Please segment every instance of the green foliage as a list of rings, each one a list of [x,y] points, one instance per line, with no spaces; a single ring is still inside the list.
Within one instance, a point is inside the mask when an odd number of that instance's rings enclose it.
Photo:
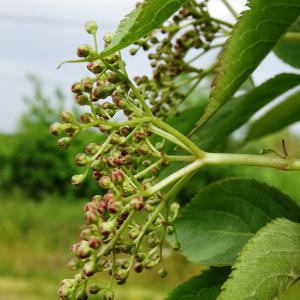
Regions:
[[[192,278],[186,282],[174,289],[166,299],[167,300],[215,300],[220,293],[222,284],[225,282],[230,272],[230,268],[212,268],[205,271],[201,274]]]
[[[281,74],[268,80],[259,86],[239,97],[233,98],[217,111],[199,131],[193,135],[193,139],[198,145],[207,150],[214,150],[217,145],[218,145],[227,138],[229,134],[243,125],[259,110],[282,94],[300,84],[300,75],[296,74]],[[265,131],[261,131],[263,137]]]
[[[299,37],[300,31],[300,20],[298,17],[298,19],[289,29],[287,36],[279,41],[279,42],[273,50],[278,57],[288,64],[289,64],[294,67],[299,68],[300,68],[300,58],[299,54],[300,50],[300,41]],[[297,38],[294,37],[294,34],[296,34]]]
[[[300,4],[298,0],[290,0],[288,3],[284,0],[251,0],[248,2],[249,10],[244,11],[234,28],[228,40],[220,57],[215,76],[211,93],[211,101],[207,107],[205,113],[199,122],[196,128],[205,123],[210,116],[215,113],[217,109],[229,100],[271,50],[281,36],[298,17],[300,12]]]
[[[137,40],[150,32],[158,27],[180,8],[187,0],[167,0],[163,2],[163,4],[161,0],[146,0],[136,8],[127,16],[121,22],[113,39],[108,48],[105,49],[101,54],[102,58],[124,48],[132,44]]]
[[[194,197],[192,201],[183,208],[179,217],[175,222],[177,233],[182,245],[182,252],[188,259],[194,262],[212,265],[232,265],[238,253],[249,239],[262,227],[276,217],[285,217],[296,221],[300,221],[300,210],[292,201],[289,197],[283,194],[278,190],[253,180],[242,179],[238,178],[233,178],[220,181],[212,184],[203,189]]]
[[[260,118],[252,123],[247,134],[246,141],[247,142],[251,140],[259,138],[263,136],[280,130],[291,124],[292,124],[300,120],[300,92],[296,92],[296,93],[290,96],[281,103],[277,105],[267,112]],[[276,120],[276,122],[273,121]]]
[[[27,111],[21,116],[17,132],[12,135],[1,135],[0,157],[4,163],[0,171],[0,175],[1,179],[0,184],[1,188],[10,191],[16,186],[20,187],[30,195],[38,198],[44,193],[55,193],[68,196],[73,194],[84,195],[90,195],[91,192],[96,191],[96,187],[92,184],[85,184],[82,189],[74,189],[69,185],[72,175],[78,171],[74,161],[76,154],[83,151],[86,145],[90,139],[94,139],[96,133],[90,132],[89,136],[82,136],[75,140],[69,151],[63,151],[58,148],[55,140],[49,138],[49,125],[57,119],[62,109],[62,104],[65,99],[60,90],[56,90],[53,100],[43,94],[41,82],[37,79],[33,77],[31,79],[35,93],[30,97],[26,97]]]
[[[268,300],[276,299],[292,284],[300,277],[300,224],[284,219],[277,219],[263,227],[245,246],[233,267],[233,271],[230,276],[228,281],[223,285],[221,295],[216,299],[221,300],[230,300],[234,299],[247,300],[253,299]]]

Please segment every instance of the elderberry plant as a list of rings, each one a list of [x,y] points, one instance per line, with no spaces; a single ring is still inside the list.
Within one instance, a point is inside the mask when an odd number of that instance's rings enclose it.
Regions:
[[[89,173],[99,186],[99,194],[92,196],[84,207],[86,226],[80,233],[80,240],[71,247],[72,257],[67,266],[76,273],[73,277],[62,281],[58,291],[59,299],[88,299],[89,295],[97,294],[102,299],[114,299],[113,284],[125,284],[131,270],[139,273],[146,269],[156,268],[160,277],[167,277],[162,253],[168,242],[175,251],[182,247],[182,252],[194,261],[214,266],[230,266],[235,262],[237,254],[246,242],[248,247],[242,253],[228,281],[228,269],[211,270],[186,284],[194,294],[192,299],[198,299],[196,288],[203,288],[202,276],[208,276],[207,282],[218,286],[217,290],[210,290],[213,295],[219,295],[219,299],[245,299],[249,285],[240,283],[236,274],[254,273],[253,278],[264,280],[255,274],[260,272],[247,267],[247,262],[259,259],[250,250],[265,237],[268,248],[268,237],[283,226],[294,236],[299,229],[300,211],[291,201],[280,194],[257,183],[240,181],[226,182],[202,192],[200,200],[196,197],[179,213],[180,206],[176,199],[176,194],[199,169],[206,165],[247,165],[276,168],[282,170],[300,170],[300,161],[290,157],[285,146],[283,155],[272,149],[265,149],[261,155],[233,153],[213,153],[207,143],[202,146],[194,138],[206,132],[218,141],[230,137],[230,133],[250,119],[247,105],[256,100],[265,103],[248,109],[253,114],[266,103],[265,97],[272,100],[285,91],[300,84],[299,74],[291,74],[272,79],[257,88],[252,81],[250,90],[243,95],[228,101],[240,87],[298,16],[300,12],[299,3],[294,0],[287,6],[279,0],[277,5],[272,5],[266,0],[253,0],[249,2],[249,11],[245,12],[235,25],[213,17],[208,10],[206,0],[175,1],[167,0],[164,7],[159,0],[147,0],[138,4],[135,10],[121,24],[116,34],[107,33],[103,37],[103,50],[99,50],[97,40],[98,25],[94,22],[87,22],[85,29],[93,38],[93,45],[80,45],[77,50],[78,59],[66,61],[72,63],[78,62],[86,64],[90,74],[72,85],[71,89],[78,105],[85,108],[78,121],[73,112],[61,112],[61,121],[50,125],[50,132],[55,136],[61,136],[57,143],[62,148],[68,148],[75,138],[91,129],[99,131],[99,141],[88,144],[83,153],[76,154],[75,163],[84,170],[72,177],[72,184],[76,186],[89,179]],[[211,94],[211,101],[195,126],[190,127],[190,138],[167,123],[168,118],[183,114],[178,109],[204,78],[216,71]],[[132,44],[131,54],[135,55],[138,50],[151,51],[149,57],[154,76],[138,76],[134,78],[135,84],[129,77],[120,50]],[[268,209],[273,203],[262,206],[242,191],[252,190],[268,199],[274,196],[286,208],[286,212]],[[287,286],[300,277],[299,252],[291,250],[283,265],[293,265],[293,276],[288,275]],[[205,70],[194,62],[214,48],[224,48],[220,58]],[[249,235],[255,236],[249,242],[238,234],[246,228],[230,219],[230,214],[235,215],[251,228]],[[202,243],[197,229],[219,231],[220,235]],[[89,284],[89,278],[98,273],[107,273],[111,279],[95,284]],[[211,205],[215,205],[208,214],[222,207],[223,217],[219,214],[211,215],[203,229],[203,221],[206,217],[202,213]],[[270,10],[273,22],[279,29],[275,32],[265,22],[264,10]],[[260,291],[254,291],[252,299],[272,299],[273,290],[261,296]],[[227,230],[237,230],[237,240],[228,239],[220,233]],[[258,125],[250,123],[250,131],[243,144],[250,139]],[[258,207],[269,217],[265,221],[252,207]],[[277,294],[283,285],[273,280],[271,285]],[[283,126],[289,125],[284,116],[280,116],[277,109],[276,115]],[[299,98],[299,93],[286,100],[289,106]],[[175,299],[182,292],[180,287],[167,299]],[[228,199],[223,198],[222,186],[228,186]],[[223,4],[236,17],[235,12],[228,2],[223,0]],[[277,217],[289,218],[274,223],[266,224]],[[286,87],[274,93],[273,89],[280,83]],[[245,201],[234,205],[229,201],[240,198]],[[227,42],[218,43],[218,38],[230,37]],[[267,132],[275,131],[271,123],[263,120],[270,127]],[[255,234],[263,225],[270,226],[260,233]],[[287,15],[280,14],[280,5],[287,11]],[[251,28],[256,21],[263,29]],[[275,114],[271,111],[264,118],[272,118]],[[248,208],[243,207],[243,202],[252,202]],[[205,203],[211,197],[217,204]],[[200,219],[192,214],[199,210]],[[260,227],[253,224],[256,216]],[[189,227],[194,236],[190,237],[187,231]],[[220,293],[220,287],[225,281],[224,290]],[[175,166],[175,172],[166,172]],[[275,259],[271,254],[267,259]],[[239,40],[244,33],[245,39]],[[253,213],[255,217],[247,219]],[[227,223],[231,229],[225,228]]]

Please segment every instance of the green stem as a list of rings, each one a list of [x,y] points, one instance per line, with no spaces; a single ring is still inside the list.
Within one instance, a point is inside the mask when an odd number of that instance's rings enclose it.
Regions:
[[[283,41],[298,41],[299,43],[300,39],[300,33],[298,32],[289,32],[285,34],[282,38]]]
[[[182,143],[197,157],[201,158],[205,156],[205,152],[198,148],[191,140],[181,133],[175,129],[171,126],[155,117],[153,117],[152,120],[153,123],[157,126],[164,130],[175,137]]]
[[[286,171],[291,170],[300,170],[300,159],[292,159],[276,157],[273,157],[261,155],[241,154],[237,154],[207,153],[206,157],[203,160],[205,165],[238,165],[253,166],[273,168]]]
[[[236,20],[238,17],[238,15],[231,5],[227,0],[221,0],[230,12],[234,17]]]

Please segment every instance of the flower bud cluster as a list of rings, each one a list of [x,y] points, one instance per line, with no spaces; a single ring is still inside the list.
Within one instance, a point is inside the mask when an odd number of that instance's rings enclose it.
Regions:
[[[134,56],[140,48],[146,51],[150,49],[153,50],[148,56],[153,72],[152,77],[144,76],[138,76],[135,78],[136,84],[146,91],[146,97],[151,104],[153,113],[160,117],[169,116],[176,113],[179,106],[188,95],[188,91],[184,91],[180,85],[177,85],[179,79],[186,79],[190,77],[197,79],[197,73],[199,78],[204,77],[203,70],[198,68],[191,62],[189,62],[192,50],[201,50],[206,53],[210,48],[215,39],[216,35],[221,29],[220,25],[210,17],[207,7],[207,0],[202,0],[198,2],[194,1],[189,1],[168,23],[163,25],[158,33],[151,33],[136,42],[136,46],[129,51]]]
[[[131,267],[138,273],[162,263],[162,248],[166,234],[174,234],[172,223],[177,213],[171,206],[168,214],[161,213],[159,209],[164,194],[160,192],[148,192],[158,181],[159,170],[164,164],[164,153],[160,152],[152,143],[152,133],[148,122],[143,120],[144,115],[142,106],[138,99],[139,96],[124,72],[124,63],[118,53],[102,59],[91,46],[84,45],[79,47],[77,52],[78,56],[86,58],[88,70],[93,74],[83,78],[72,85],[71,90],[75,95],[76,103],[81,106],[85,106],[89,109],[80,115],[79,120],[70,112],[61,112],[61,123],[55,123],[50,126],[50,132],[56,136],[65,135],[58,140],[58,145],[62,148],[67,148],[78,134],[89,128],[99,131],[100,136],[105,137],[102,143],[94,142],[88,144],[82,153],[78,153],[75,158],[75,163],[85,171],[72,177],[72,185],[79,186],[91,173],[93,178],[99,186],[99,194],[95,195],[84,207],[86,226],[81,232],[80,241],[71,247],[72,258],[67,265],[70,269],[77,272],[73,278],[63,280],[58,292],[60,300],[75,299],[87,299],[89,295],[101,295],[102,299],[113,299],[114,295],[110,288],[96,285],[87,286],[87,282],[90,277],[99,272],[108,272],[117,284],[124,284],[127,280]],[[93,22],[89,22],[86,27],[87,33],[96,35],[97,25]],[[104,48],[112,41],[112,35],[107,33],[104,37]],[[122,123],[116,123],[118,113],[127,119]],[[163,267],[159,271],[159,276],[163,278],[168,274]],[[162,164],[157,164],[158,157],[162,160]],[[173,248],[177,250],[179,247],[178,242]]]

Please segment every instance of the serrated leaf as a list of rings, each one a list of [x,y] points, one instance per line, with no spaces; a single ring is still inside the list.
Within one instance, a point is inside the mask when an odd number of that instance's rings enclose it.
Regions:
[[[221,300],[230,300],[234,299],[245,300],[271,300],[276,299],[292,284],[300,277],[300,224],[292,222],[286,219],[278,219],[268,224],[255,235],[245,246],[233,268],[234,269],[230,276],[229,280],[223,285],[221,295],[216,299]]]
[[[299,56],[300,50],[300,20],[298,17],[298,20],[290,27],[288,32],[286,36],[279,41],[279,42],[274,49],[274,53],[282,60],[286,63],[294,67],[299,68],[300,68],[300,54]],[[292,37],[297,35],[297,39]]]
[[[183,254],[190,260],[194,262],[212,265],[231,265],[235,260],[238,253],[249,239],[262,227],[273,219],[279,217],[285,217],[296,221],[300,219],[300,209],[290,198],[282,193],[277,189],[253,180],[238,178],[233,178],[219,181],[208,186],[203,189],[193,198],[191,202],[182,208],[180,215],[175,222],[175,225]]]
[[[146,0],[124,18],[120,23],[111,43],[101,54],[102,58],[122,49],[132,44],[140,38],[147,34],[158,27],[178,10],[187,0]]]
[[[217,110],[220,107],[230,99],[238,89],[252,73],[275,45],[278,40],[298,17],[300,13],[300,0],[250,0],[247,5],[249,6],[249,10],[244,11],[235,26],[221,54],[214,79],[210,98],[210,102],[206,108],[206,112],[201,118],[193,132],[203,125]]]
[[[193,277],[188,281],[180,285],[173,290],[165,300],[216,300],[216,299],[220,293],[222,284],[226,281],[230,273],[230,268],[224,268],[212,268],[201,273],[200,275]]]
[[[247,142],[278,131],[300,120],[300,90],[298,92],[288,97],[286,100],[274,107],[253,123],[249,129],[247,136],[245,140]]]
[[[227,138],[229,134],[243,125],[259,110],[282,94],[300,84],[300,75],[296,74],[285,74],[285,73],[276,76],[268,80],[259,86],[253,89],[244,95],[239,97],[233,98],[217,111],[217,113],[211,117],[208,121],[192,138],[197,145],[207,151],[213,151],[215,147]]]

